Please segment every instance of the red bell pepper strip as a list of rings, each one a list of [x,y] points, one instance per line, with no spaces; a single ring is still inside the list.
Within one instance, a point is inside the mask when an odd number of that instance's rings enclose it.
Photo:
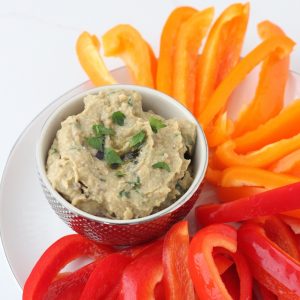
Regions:
[[[292,257],[297,260],[300,261],[300,254],[297,242],[297,239],[295,234],[289,226],[282,221],[279,217],[274,216],[270,216],[265,219],[263,226],[265,230],[267,237],[277,244],[278,246]]]
[[[229,222],[243,221],[257,217],[262,216],[272,215],[295,209],[300,208],[299,194],[300,192],[300,182],[292,184],[247,197],[234,201],[222,204],[218,204],[198,206],[196,209],[196,218],[199,223],[207,225],[207,224]]]
[[[83,290],[91,274],[95,268],[98,262],[96,261],[85,266],[74,272],[72,272],[68,275],[60,276],[60,278],[52,282],[46,294],[43,298],[43,300],[79,300]]]
[[[231,266],[221,277],[227,289],[233,300],[239,300],[240,298],[240,292],[239,279],[235,266]]]
[[[129,256],[132,258],[134,258],[136,257],[150,247],[152,247],[157,244],[161,244],[163,240],[162,239],[158,239],[153,242],[146,243],[141,245],[133,246],[125,248],[119,251],[119,253]]]
[[[241,250],[247,257],[253,275],[257,281],[279,297],[285,296],[286,299],[300,299],[300,263],[294,259],[268,238],[265,231],[262,226],[256,223],[247,223],[242,225],[238,231],[238,243]]]
[[[90,276],[83,291],[80,300],[93,299],[106,299],[107,297],[115,286],[120,280],[122,276],[124,268],[130,263],[131,259],[127,256],[118,253],[114,253],[107,256],[98,262],[96,267]]]
[[[270,291],[262,285],[258,283],[258,286],[260,297],[261,300],[277,300],[278,298]]]
[[[191,300],[195,299],[194,287],[189,273],[188,266],[189,235],[188,230],[188,225],[187,221],[181,221],[173,226],[166,235],[164,240],[163,253],[164,284],[166,299],[181,300],[187,299]]]
[[[220,275],[221,275],[227,271],[233,264],[234,263],[233,260],[227,257],[220,253],[215,254],[215,252],[213,255],[215,263],[218,269]]]
[[[191,242],[189,252],[189,268],[191,275],[197,294],[200,299],[208,299],[221,300],[232,299],[221,278],[217,267],[213,258],[213,249],[216,247],[221,247],[233,254],[237,251],[236,231],[233,227],[223,224],[215,224],[201,229],[194,237]],[[251,299],[251,286],[252,288],[250,273],[243,269],[246,265],[245,260],[241,261],[241,255],[232,257],[239,264],[239,268],[238,272],[241,280],[241,286],[243,286],[244,292],[239,299]]]
[[[122,276],[121,281],[121,289],[119,297],[119,300],[129,300],[150,299],[154,299],[156,285],[161,281],[163,276],[162,255],[162,242],[150,247],[144,251],[133,260],[125,269]]]
[[[163,300],[167,299],[165,297],[165,291],[163,281],[162,281],[158,283],[155,288],[154,292],[154,296],[155,300]]]
[[[25,283],[23,291],[23,300],[39,300],[43,298],[49,286],[60,270],[70,262],[80,257],[85,256],[95,258],[103,257],[112,252],[110,247],[99,245],[77,234],[74,234],[63,237],[50,246],[44,253],[38,261],[31,272]]]
[[[300,234],[300,219],[298,218],[293,217],[284,215],[280,215],[280,217],[293,231],[296,235]]]

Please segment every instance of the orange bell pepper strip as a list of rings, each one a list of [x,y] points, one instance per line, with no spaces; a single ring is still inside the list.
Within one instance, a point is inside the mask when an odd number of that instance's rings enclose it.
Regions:
[[[292,40],[285,36],[275,36],[264,41],[242,59],[240,61],[229,73],[219,85],[210,98],[206,106],[202,112],[199,116],[198,119],[203,128],[206,129],[208,125],[212,122],[217,115],[226,106],[229,97],[234,90],[252,69],[272,53],[275,53],[279,58],[283,58],[291,52],[291,50],[295,44]]]
[[[266,167],[270,165],[280,159],[292,152],[300,148],[300,133],[290,138],[281,140],[277,142],[268,145],[256,151],[250,152],[246,154],[238,154],[235,149],[236,145],[234,141],[230,140],[220,146],[216,149],[215,154],[219,162],[221,162],[225,167],[238,166],[261,167]]]
[[[229,187],[226,187],[218,186],[216,189],[218,200],[223,203],[228,202],[234,201],[241,198],[247,197],[266,191],[267,189],[262,187],[252,186]]]
[[[222,176],[222,171],[208,167],[206,173],[205,178],[208,182],[212,184],[217,185],[220,183]]]
[[[215,89],[228,73],[239,61],[244,38],[248,22],[249,14],[249,4],[242,5],[244,4],[237,3],[230,6],[223,11],[214,24],[209,33],[202,53],[201,58],[197,72],[196,97],[194,107],[195,116],[198,117]]]
[[[221,187],[242,187],[247,186],[258,187],[262,187],[268,189],[272,189],[294,183],[300,181],[300,178],[283,174],[278,174],[262,169],[250,167],[233,167],[225,169],[222,173],[222,177],[220,183]]]
[[[199,48],[203,39],[205,36],[212,21],[214,13],[214,8],[210,8],[194,13],[191,17],[180,26],[175,45],[175,53],[173,62],[174,66],[173,89],[172,96],[192,111],[193,111],[195,94],[196,80],[196,68]]]
[[[300,149],[297,149],[297,150],[289,154],[273,164],[269,169],[274,172],[277,173],[288,173],[293,170],[296,166],[300,164]]]
[[[179,29],[182,23],[192,16],[197,10],[191,7],[178,7],[172,11],[165,24],[161,35],[160,46],[160,51],[158,60],[156,82],[157,89],[169,95],[173,94],[172,93],[172,84],[174,59],[175,49],[174,45],[176,41]]]
[[[99,53],[100,44],[99,41],[95,35],[91,35],[87,32],[83,32],[79,37],[76,44],[76,50],[79,61],[82,67],[88,76],[95,86],[107,85],[116,83],[116,82],[108,70],[103,61]]]
[[[212,128],[207,129],[205,132],[208,144],[210,148],[216,147],[217,146],[227,141],[230,137],[230,136],[234,131],[234,125],[232,121],[228,118],[227,117],[227,112],[225,112],[219,116],[216,120],[212,126]]]
[[[151,69],[152,76],[154,79],[154,87],[156,87],[156,83],[155,80],[157,72],[157,59],[153,50],[151,46],[147,42],[148,50],[150,55]]]
[[[150,87],[154,87],[154,79],[152,75],[152,70],[151,55],[149,51],[149,47],[147,43],[136,29],[129,25],[119,25],[114,27],[104,34],[102,38],[104,51],[104,54],[109,57],[114,56],[119,56],[125,63],[128,67],[130,73],[133,80],[136,84],[142,85]]]
[[[232,137],[236,137],[255,129],[259,126],[278,114],[284,106],[284,96],[286,83],[288,78],[289,66],[289,55],[281,59],[275,54],[273,53],[268,57],[267,57],[263,63],[260,74],[259,81],[254,99],[246,109],[240,115],[235,124],[235,131]],[[285,36],[284,32],[276,25],[268,21],[264,21],[259,24],[258,27],[259,34],[262,39],[267,39],[273,36]]]
[[[254,130],[246,133],[243,135],[234,139],[236,147],[236,151],[239,153],[247,153],[247,152],[262,148],[264,146],[269,144],[280,140],[285,138],[289,138],[300,132],[300,124],[299,120],[300,116],[300,99],[294,101],[281,111],[280,114],[272,118],[264,124],[261,125]]]

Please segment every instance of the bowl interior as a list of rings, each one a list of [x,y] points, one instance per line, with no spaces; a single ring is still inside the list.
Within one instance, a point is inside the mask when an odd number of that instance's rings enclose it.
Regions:
[[[194,180],[188,191],[172,205],[165,209],[147,217],[136,219],[140,221],[154,218],[156,215],[160,215],[167,211],[171,211],[183,203],[194,193],[202,181],[206,171],[208,156],[208,150],[206,140],[203,132],[200,126],[192,114],[184,107],[172,98],[162,93],[152,89],[144,87],[131,85],[115,85],[113,86],[105,86],[92,89],[75,96],[66,102],[55,111],[48,119],[43,127],[37,147],[37,164],[38,170],[43,181],[46,186],[53,194],[57,198],[67,207],[78,214],[97,221],[112,223],[132,223],[134,220],[112,220],[91,215],[80,210],[73,206],[55,191],[48,180],[46,175],[45,164],[47,157],[48,151],[59,128],[62,121],[71,115],[77,114],[84,109],[83,98],[88,94],[95,94],[104,89],[113,88],[132,90],[139,92],[142,96],[143,110],[151,110],[167,119],[171,118],[184,119],[194,123],[197,127],[197,139],[193,159],[192,159],[194,174]]]

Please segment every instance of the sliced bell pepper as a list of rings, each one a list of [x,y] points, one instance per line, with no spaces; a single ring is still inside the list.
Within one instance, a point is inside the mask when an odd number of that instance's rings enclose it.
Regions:
[[[275,117],[282,110],[284,103],[284,96],[286,83],[288,78],[289,66],[289,55],[281,59],[277,56],[272,54],[265,59],[261,68],[260,76],[254,99],[240,115],[238,119],[235,123],[235,132],[233,133],[233,137],[237,137],[249,131],[256,129],[259,125],[263,124],[271,118]],[[262,39],[267,39],[274,36],[285,36],[284,32],[276,25],[268,21],[264,21],[258,24],[258,30],[259,34]]]
[[[261,300],[277,300],[278,298],[270,291],[262,285],[258,283],[258,286],[260,297]]]
[[[150,247],[152,247],[157,244],[161,244],[163,240],[159,239],[152,242],[140,245],[134,246],[129,247],[121,249],[119,252],[120,253],[132,257],[130,258],[134,258],[136,257],[144,251]]]
[[[295,44],[292,40],[287,37],[283,36],[275,36],[264,41],[248,54],[243,58],[240,61],[229,73],[219,85],[210,98],[206,106],[198,118],[199,122],[205,130],[214,119],[222,110],[226,106],[229,97],[234,90],[252,69],[272,53],[276,53],[279,58],[283,58],[288,55]]]
[[[227,115],[227,111],[219,116],[211,127],[205,131],[206,136],[208,144],[210,148],[213,148],[227,141],[230,137],[234,130],[234,126],[233,121],[228,118]]]
[[[221,278],[217,267],[213,258],[213,251],[215,247],[220,247],[229,251],[230,253],[235,254],[237,250],[236,230],[232,227],[224,224],[215,224],[201,229],[194,237],[191,242],[189,252],[189,268],[191,275],[197,294],[200,299],[210,299],[221,300],[232,299],[224,283]],[[252,289],[251,278],[245,259],[241,264],[239,258],[233,257],[238,265],[239,263],[239,273],[241,284],[243,290],[240,299],[251,299],[251,291]]]
[[[90,276],[83,291],[80,300],[93,299],[105,299],[111,292],[113,288],[117,285],[121,278],[124,270],[127,265],[131,262],[131,258],[127,256],[118,253],[114,253],[105,257],[97,263],[96,267]]]
[[[205,178],[208,182],[212,184],[217,185],[221,182],[222,175],[222,171],[208,167],[206,173]]]
[[[282,213],[285,214],[283,215],[294,217],[300,219],[300,209],[296,209],[298,210],[294,210]]]
[[[236,144],[234,140],[230,140],[221,145],[216,149],[215,154],[219,162],[220,162],[226,167],[237,166],[262,167],[268,167],[273,163],[299,148],[300,148],[300,133],[292,137],[275,142],[264,147],[258,150],[245,154],[238,154],[236,151]]]
[[[173,226],[166,235],[164,240],[163,253],[163,265],[164,275],[163,279],[166,299],[181,300],[187,299],[191,300],[195,299],[194,287],[188,270],[188,260],[189,240],[188,225],[187,221],[181,221]]]
[[[219,84],[233,67],[237,64],[240,59],[241,51],[249,17],[249,4],[242,4],[238,3],[228,6],[222,13],[215,22],[208,35],[201,57],[201,62],[197,71],[197,80],[196,97],[194,105],[194,113],[197,118],[206,105],[213,92]]]
[[[53,280],[62,268],[75,259],[84,256],[95,258],[103,257],[112,252],[111,248],[107,246],[97,244],[77,234],[74,234],[63,237],[50,246],[43,254],[35,265],[25,283],[23,291],[23,300],[30,299],[38,300],[43,298],[48,288]]]
[[[99,53],[100,43],[95,35],[91,35],[87,32],[83,32],[79,37],[76,44],[76,50],[79,61],[82,67],[88,76],[95,86],[107,85],[116,83],[115,79],[112,76],[105,65]]]
[[[281,213],[280,217],[293,231],[296,235],[300,234],[300,218],[297,218],[289,216],[282,214]]]
[[[269,169],[274,172],[279,173],[288,173],[293,170],[293,168],[297,167],[297,165],[300,165],[300,149],[297,149],[273,164],[274,165],[271,165]]]
[[[125,269],[122,276],[121,281],[121,287],[120,294],[118,299],[127,300],[150,299],[154,299],[156,285],[161,281],[163,276],[162,255],[162,240],[161,243],[156,244],[148,248],[135,258]]]
[[[247,152],[259,149],[265,146],[283,139],[291,138],[300,132],[299,120],[300,112],[300,100],[295,100],[278,114],[265,123],[261,125],[255,129],[239,137],[234,139],[236,147],[236,151],[239,153],[247,153]]]
[[[238,241],[239,247],[247,257],[252,273],[257,281],[279,297],[283,296],[287,299],[300,299],[300,263],[290,256],[275,243],[268,238],[265,231],[262,226],[256,223],[247,223],[242,225],[238,231]]]
[[[156,84],[155,80],[157,72],[157,59],[153,50],[150,44],[148,43],[147,43],[149,54],[150,55],[151,69],[152,76],[154,80],[154,86],[156,89]]]
[[[154,88],[154,79],[152,75],[152,69],[151,54],[149,51],[149,47],[147,43],[136,29],[129,25],[119,25],[114,27],[104,34],[102,38],[104,51],[104,54],[109,57],[113,56],[117,56],[121,58],[125,63],[127,65],[132,78],[133,78],[134,83]]]
[[[235,266],[231,266],[221,277],[229,293],[233,300],[239,300],[240,298],[240,292],[239,279]]]
[[[225,254],[219,253],[215,254],[213,251],[213,255],[214,261],[217,267],[219,274],[222,275],[234,264],[233,260],[223,255]]]
[[[195,13],[181,25],[178,32],[176,41],[174,46],[175,48],[174,61],[173,59],[174,68],[173,87],[172,96],[192,111],[194,108],[194,104],[196,81],[196,69],[198,53],[200,45],[208,30],[213,18],[214,10],[213,8],[209,8]]]
[[[80,299],[81,295],[90,276],[93,271],[96,267],[98,261],[95,261],[81,268],[80,269],[53,281],[47,291],[45,297],[44,295],[43,300],[76,300]]]
[[[216,189],[218,198],[222,203],[226,202],[230,202],[241,198],[246,197],[260,193],[266,191],[266,189],[262,187],[250,186],[231,187],[227,187],[217,186]]]
[[[300,192],[300,182],[271,190],[266,191],[262,193],[247,197],[234,201],[222,204],[217,204],[198,206],[195,211],[197,221],[201,224],[207,224],[227,222],[235,222],[247,220],[257,217],[272,215],[295,209],[300,208],[299,194]]]
[[[279,217],[274,216],[270,216],[265,219],[263,226],[265,230],[267,237],[277,244],[277,245],[292,257],[297,260],[300,261],[300,249],[298,248],[297,239],[295,234],[290,227],[283,222]]]
[[[226,169],[222,172],[222,176],[221,178],[220,185],[224,187],[237,187],[248,186],[263,187],[267,189],[277,188],[283,186],[300,181],[300,178],[287,175],[283,174],[277,174],[263,169],[247,167],[231,167]]]
[[[173,94],[172,93],[172,88],[173,70],[175,49],[174,45],[176,41],[179,29],[182,24],[195,13],[198,11],[191,7],[178,7],[172,11],[167,20],[165,24],[161,35],[160,46],[160,51],[158,60],[156,82],[157,89],[169,95]]]
[[[155,288],[154,293],[154,299],[157,300],[165,300],[165,294],[164,285],[162,281],[158,283]]]

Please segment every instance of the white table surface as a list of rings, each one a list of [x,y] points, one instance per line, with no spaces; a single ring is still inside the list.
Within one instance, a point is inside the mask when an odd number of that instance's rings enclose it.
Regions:
[[[94,33],[100,36],[108,29],[119,23],[129,23],[135,26],[150,43],[158,54],[160,32],[166,18],[171,10],[180,5],[191,5],[200,9],[214,5],[218,14],[227,5],[236,1],[225,0],[211,1],[206,0],[182,1],[177,0],[169,1],[155,0],[147,1],[135,0],[119,1],[111,0],[107,1],[95,0],[76,1],[66,0],[39,1],[35,0],[12,0],[8,1],[0,0],[0,81],[1,85],[0,134],[1,143],[0,160],[0,176],[3,171],[10,151],[16,139],[31,120],[48,104],[63,93],[87,79],[80,67],[76,57],[74,47],[77,36],[84,30]],[[299,17],[300,5],[300,0],[250,0],[251,6],[251,16],[243,52],[246,53],[259,42],[256,31],[256,24],[260,21],[268,19],[280,25],[291,38],[300,43],[300,21]],[[21,299],[21,291],[8,266],[2,247],[0,247],[0,299]],[[300,47],[296,47],[291,60],[291,69],[300,72]],[[119,66],[123,63],[117,59],[106,59],[109,68],[114,68]]]

